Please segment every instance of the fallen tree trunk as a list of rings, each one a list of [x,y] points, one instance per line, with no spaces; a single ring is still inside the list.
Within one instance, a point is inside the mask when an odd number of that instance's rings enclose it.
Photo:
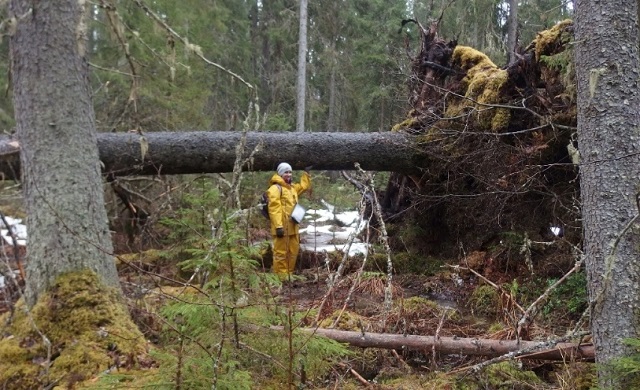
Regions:
[[[330,170],[352,170],[357,161],[364,170],[409,173],[419,172],[417,166],[423,158],[417,148],[415,137],[400,132],[369,133],[247,132],[242,151],[243,159],[252,155],[251,161],[243,166],[244,171],[272,171],[279,162],[288,161],[296,170],[312,164],[315,169]],[[238,146],[243,142],[243,132],[160,132],[141,135],[134,133],[98,133],[99,153],[104,172],[119,175],[136,175],[218,173],[233,171]],[[0,138],[0,173],[10,178],[17,177],[19,170],[19,146],[14,138]]]
[[[453,354],[495,357],[519,351],[534,351],[518,356],[522,358],[541,360],[563,360],[567,359],[594,360],[594,348],[592,344],[554,343],[531,341],[502,340],[467,338],[391,334],[387,333],[367,333],[319,328],[301,328],[302,331],[319,335],[353,346],[367,348],[400,349],[420,351],[430,351],[434,349],[441,354]],[[282,327],[272,327],[280,329]]]

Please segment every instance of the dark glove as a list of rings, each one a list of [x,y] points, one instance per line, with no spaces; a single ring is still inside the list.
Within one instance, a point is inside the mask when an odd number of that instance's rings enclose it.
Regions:
[[[304,168],[305,173],[306,172],[309,173],[309,171],[313,169],[314,166],[312,165],[310,165]]]
[[[282,227],[278,227],[276,230],[276,236],[280,238],[284,237],[284,228]]]

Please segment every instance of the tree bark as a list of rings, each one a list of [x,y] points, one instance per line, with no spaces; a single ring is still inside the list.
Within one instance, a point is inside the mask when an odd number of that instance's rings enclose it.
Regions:
[[[539,346],[544,347],[537,351],[523,355],[530,359],[543,360],[550,360],[581,359],[592,360],[594,356],[593,346],[589,344],[580,345],[573,343],[559,343],[548,348],[545,342],[530,341],[502,340],[450,337],[443,337],[381,333],[375,333],[316,328],[301,328],[302,331],[319,335],[357,347],[367,348],[400,349],[423,351],[430,351],[434,349],[441,354],[456,354],[495,357],[504,355],[513,352],[532,349]]]
[[[296,106],[296,131],[301,132],[305,131],[306,92],[306,67],[307,45],[307,8],[308,4],[307,0],[299,0],[299,31],[298,54],[297,79],[296,88],[297,93]]]
[[[615,359],[635,353],[635,349],[624,342],[628,338],[640,338],[640,261],[640,231],[638,221],[638,179],[640,175],[640,137],[638,130],[640,119],[640,96],[638,77],[640,70],[638,43],[638,0],[623,0],[616,2],[578,0],[576,4],[575,54],[578,92],[578,142],[581,159],[580,174],[584,236],[584,251],[591,308],[591,325],[599,374],[599,385],[603,388],[626,388],[632,379],[609,374],[606,364]]]
[[[364,170],[379,171],[392,171],[410,174],[419,172],[419,166],[424,163],[424,156],[417,146],[415,137],[402,133],[389,132],[381,133],[302,133],[248,132],[247,137],[247,146],[243,156],[249,156],[255,148],[260,148],[253,156],[251,163],[244,166],[244,170],[259,171],[273,171],[279,162],[287,161],[296,169],[301,169],[312,164],[314,169],[331,170],[352,170],[357,161]],[[232,172],[236,155],[236,146],[241,142],[242,132],[165,132],[142,135],[131,133],[98,133],[97,142],[104,172],[119,175],[131,175],[182,174]],[[18,158],[18,145],[10,138],[0,138],[0,172],[9,177],[19,171]],[[142,152],[144,143],[149,145],[143,159]]]
[[[33,304],[40,293],[48,289],[59,275],[68,272],[89,269],[95,272],[106,285],[119,288],[118,277],[112,255],[112,245],[104,204],[102,182],[97,150],[95,118],[88,81],[88,66],[84,58],[85,40],[82,35],[84,11],[80,1],[68,0],[30,2],[18,0],[11,0],[10,11],[17,19],[15,31],[10,40],[12,77],[17,136],[21,146],[21,161],[28,232],[26,281],[28,303]]]
[[[517,50],[518,38],[518,0],[509,0],[509,13],[507,23],[507,64],[510,65],[516,62],[517,58],[516,56]]]
[[[337,111],[336,103],[337,101],[336,96],[337,92],[336,83],[336,68],[335,61],[332,57],[332,62],[330,74],[329,86],[328,90],[329,94],[328,110],[327,129],[336,129],[337,119],[336,111]],[[335,45],[332,41],[332,51],[335,51]]]

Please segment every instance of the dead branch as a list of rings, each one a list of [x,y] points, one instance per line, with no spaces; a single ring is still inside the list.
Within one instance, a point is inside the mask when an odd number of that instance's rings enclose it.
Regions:
[[[486,339],[393,334],[387,333],[375,333],[360,331],[349,331],[321,328],[297,328],[298,331],[321,336],[356,347],[365,348],[396,349],[418,351],[428,351],[435,346],[436,351],[442,354],[451,354],[477,356],[483,356],[495,358],[483,363],[482,367],[502,361],[516,358],[523,359],[548,360],[555,361],[574,360],[593,361],[595,356],[594,347],[592,343],[574,343],[565,341],[573,338],[583,336],[586,332],[571,335],[546,341],[527,341]],[[244,327],[253,331],[264,331],[262,327],[255,326]],[[270,326],[271,330],[282,331],[285,327],[279,326]],[[460,369],[460,371],[472,369],[476,366]]]
[[[143,10],[161,27],[173,37],[183,43],[186,48],[192,52],[206,63],[213,66],[230,75],[242,83],[250,89],[255,90],[254,86],[250,83],[246,81],[239,75],[230,70],[225,68],[219,64],[208,59],[204,56],[200,47],[193,44],[179,34],[171,27],[158,15],[154,12],[141,0],[134,0],[134,3]]]
[[[445,308],[442,313],[438,326],[436,330],[435,337],[436,339],[440,339],[440,333],[442,328],[444,324],[444,321],[448,314],[449,309]],[[433,368],[436,369],[436,351],[435,344],[432,348],[432,355],[433,359],[432,360]]]
[[[387,258],[387,285],[385,289],[383,329],[386,325],[386,319],[391,309],[393,298],[392,288],[393,266],[391,255],[391,250],[388,235],[382,213],[382,209],[376,195],[373,181],[373,177],[370,173],[366,172],[361,168],[360,164],[356,162],[354,167],[366,178],[367,192],[371,194],[372,205],[373,213],[377,219],[381,235],[380,240],[384,247]]]
[[[469,338],[410,335],[383,333],[371,333],[319,328],[299,328],[300,331],[311,333],[322,336],[357,347],[367,348],[398,349],[420,351],[428,351],[432,348],[442,354],[457,354],[478,356],[497,357],[506,360],[519,357],[523,359],[550,360],[560,361],[568,359],[592,361],[595,357],[593,344],[577,344],[564,341],[572,337],[580,336],[580,334],[547,341],[532,341],[502,340]],[[274,326],[270,329],[282,330],[282,328]]]
[[[368,252],[366,253],[359,269],[346,297],[341,310],[334,321],[331,326],[332,328],[336,326],[350,301],[354,291],[355,291],[361,280],[361,277],[368,259]],[[346,262],[350,249],[350,247],[354,240],[356,236],[355,232],[350,236],[341,265],[342,265]],[[364,198],[360,202],[361,206],[357,222],[357,226],[359,226],[362,220],[364,214],[365,204]],[[320,307],[321,309],[325,302],[324,299]],[[367,229],[367,238],[369,237],[369,229]],[[367,227],[369,225],[368,220]],[[319,309],[319,314],[321,311]],[[367,243],[369,242],[367,239]]]
[[[565,340],[579,336],[589,334],[586,332],[576,335],[571,335],[535,345],[530,346],[516,351],[512,351],[496,358],[472,366],[453,371],[456,372],[465,371],[478,372],[483,368],[500,362],[517,358],[525,359],[546,360],[570,360],[579,356],[573,354],[573,351],[579,351],[582,353],[589,351],[590,356],[587,360],[593,360],[595,356],[595,350],[592,344],[588,345],[588,349],[580,350],[588,344],[580,345],[581,344],[563,343],[559,341]],[[549,359],[545,356],[552,351],[556,351],[559,355],[559,359]],[[575,350],[559,348],[562,345],[568,345],[572,345]],[[582,359],[587,358],[586,354],[581,356]],[[554,349],[547,349],[550,347]]]
[[[331,297],[335,287],[343,276],[344,268],[348,260],[350,248],[357,235],[355,231],[353,231],[349,238],[340,263],[335,273],[330,273],[327,280],[328,288],[324,295],[317,312],[318,313],[313,323],[318,324],[323,313],[323,310],[327,303],[329,297]],[[350,299],[354,289],[356,288],[368,257],[366,255],[360,269],[345,301],[342,310],[334,322],[333,327],[338,322]],[[363,194],[363,198],[360,204],[361,204],[358,221],[358,226],[361,222],[364,214],[366,203]],[[328,261],[326,261],[327,268],[329,271]]]
[[[347,364],[340,363],[339,366],[348,369],[351,374],[362,384],[367,388],[370,388],[372,385],[356,371],[351,367],[346,365]]]

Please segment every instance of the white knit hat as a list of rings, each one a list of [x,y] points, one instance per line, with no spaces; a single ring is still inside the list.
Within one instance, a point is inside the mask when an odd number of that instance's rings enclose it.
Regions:
[[[277,173],[279,176],[283,176],[286,172],[292,172],[292,168],[291,165],[285,162],[282,163],[277,166]]]

